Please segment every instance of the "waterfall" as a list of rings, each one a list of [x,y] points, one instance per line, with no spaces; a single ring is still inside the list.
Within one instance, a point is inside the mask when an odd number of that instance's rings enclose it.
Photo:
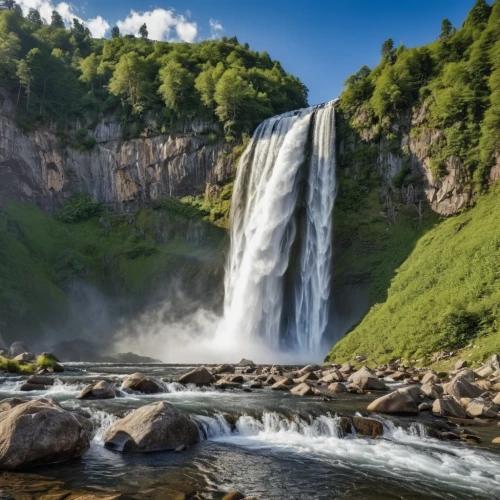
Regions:
[[[310,355],[318,355],[328,322],[331,266],[332,212],[336,189],[335,164],[335,115],[334,102],[283,114],[264,121],[257,129],[238,166],[233,195],[231,217],[231,248],[226,270],[224,316],[225,330],[242,341],[260,339],[270,348],[276,351],[286,349]]]

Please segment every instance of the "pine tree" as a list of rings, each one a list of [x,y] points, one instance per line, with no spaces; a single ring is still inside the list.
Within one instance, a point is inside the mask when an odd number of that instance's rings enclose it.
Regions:
[[[148,32],[146,23],[145,23],[140,27],[139,31],[139,35],[144,39],[148,39]]]
[[[60,28],[65,28],[65,25],[62,17],[57,11],[53,10],[52,13],[50,26],[55,29]]]

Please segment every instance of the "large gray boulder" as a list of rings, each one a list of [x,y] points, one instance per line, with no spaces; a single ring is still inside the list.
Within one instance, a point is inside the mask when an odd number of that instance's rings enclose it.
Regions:
[[[400,414],[415,415],[419,413],[418,405],[413,398],[407,391],[401,390],[396,390],[373,401],[368,405],[367,410],[373,412],[389,414]]]
[[[214,369],[214,373],[218,374],[229,373],[234,374],[235,372],[235,367],[229,364],[226,363],[218,366]]]
[[[303,382],[290,390],[290,393],[295,396],[306,396],[313,395],[316,393],[315,392],[312,387],[307,384],[307,383]]]
[[[18,355],[14,357],[14,360],[23,362],[27,362],[34,361],[36,358],[35,354],[31,352],[25,352],[23,353]]]
[[[30,350],[26,343],[21,341],[17,341],[13,343],[12,343],[9,349],[9,355],[11,358],[15,358],[17,356],[26,352],[30,352]]]
[[[137,391],[146,394],[154,394],[163,392],[163,388],[159,384],[153,380],[140,373],[134,373],[125,379],[122,385],[123,389]]]
[[[432,412],[440,415],[444,417],[467,418],[466,412],[454,398],[438,399],[433,402]]]
[[[364,390],[388,390],[388,387],[380,380],[378,378],[373,371],[366,367],[362,367],[362,368],[351,375],[348,379],[348,383],[354,384],[358,387]]]
[[[104,443],[107,448],[125,452],[149,452],[174,450],[182,446],[190,446],[199,442],[200,438],[198,427],[190,418],[180,412],[175,406],[167,402],[158,402],[139,408],[113,424],[104,435]]]
[[[86,386],[76,397],[76,399],[97,400],[107,399],[111,399],[116,397],[115,391],[111,385],[105,381],[100,381],[95,384],[91,384]]]
[[[181,376],[178,381],[183,384],[194,384],[197,386],[204,386],[212,384],[215,382],[215,379],[211,373],[204,367],[198,367]]]
[[[72,413],[65,410],[55,401],[48,399],[41,399],[18,404],[0,413],[0,469],[13,470],[25,467],[65,461],[82,456],[88,449],[90,445],[88,434]]]
[[[449,383],[444,386],[446,393],[452,396],[459,401],[462,398],[469,398],[473,399],[479,397],[484,391],[472,383],[464,376],[456,375]]]

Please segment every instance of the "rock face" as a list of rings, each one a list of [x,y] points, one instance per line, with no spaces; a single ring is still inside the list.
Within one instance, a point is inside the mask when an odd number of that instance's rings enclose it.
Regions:
[[[87,432],[71,413],[63,409],[53,400],[41,399],[18,404],[0,413],[0,468],[10,470],[31,466],[66,461],[83,455],[88,449],[90,444]]]
[[[198,367],[187,373],[181,376],[178,381],[184,384],[188,384],[190,383],[199,386],[209,385],[215,382],[215,380],[211,373],[204,367]]]
[[[153,380],[146,377],[140,373],[134,373],[125,379],[122,385],[124,389],[132,390],[146,394],[154,394],[159,393],[164,391],[161,386]]]
[[[19,129],[14,119],[15,106],[3,93],[0,108],[0,194],[10,198],[37,203],[42,209],[49,210],[59,207],[66,198],[78,190],[90,193],[95,200],[112,205],[118,211],[138,207],[163,195],[180,196],[204,192],[207,184],[216,185],[228,180],[233,174],[233,165],[228,153],[231,149],[224,141],[217,125],[202,122],[195,119],[178,123],[173,134],[150,137],[146,131],[141,138],[123,140],[121,123],[113,116],[105,118],[93,128],[88,130],[88,135],[97,142],[90,151],[78,151],[68,147],[61,151],[55,128],[40,127],[26,134]],[[82,122],[68,125],[75,130],[82,127]],[[208,139],[210,135],[216,137],[216,141]]]
[[[390,414],[406,414],[413,415],[418,414],[419,410],[417,405],[413,398],[409,394],[403,390],[398,390],[381,397],[375,400],[369,404],[367,410],[369,411]]]
[[[198,427],[191,419],[184,415],[172,404],[165,402],[159,402],[142,407],[134,411],[111,426],[104,436],[104,443],[107,448],[127,452],[146,452],[174,450],[182,445],[189,446],[198,443],[200,439]]]
[[[116,394],[112,386],[105,381],[101,381],[95,384],[91,384],[85,387],[76,398],[77,399],[99,400],[100,399],[110,399],[115,398]]]

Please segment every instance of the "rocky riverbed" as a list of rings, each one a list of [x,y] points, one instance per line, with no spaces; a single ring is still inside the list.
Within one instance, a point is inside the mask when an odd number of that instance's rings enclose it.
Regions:
[[[492,442],[500,435],[497,402],[498,359],[494,357],[479,370],[472,371],[462,362],[453,373],[446,374],[395,365],[371,368],[362,365],[294,366],[257,366],[247,359],[236,365],[205,366],[66,363],[64,373],[45,374],[38,387],[20,391],[28,376],[4,374],[0,381],[0,422],[1,432],[0,463],[5,471],[0,476],[2,498],[26,499],[129,498],[215,499],[230,498],[281,499],[382,498],[438,498],[492,498],[500,495],[500,448]],[[29,414],[29,425],[23,423]]]

